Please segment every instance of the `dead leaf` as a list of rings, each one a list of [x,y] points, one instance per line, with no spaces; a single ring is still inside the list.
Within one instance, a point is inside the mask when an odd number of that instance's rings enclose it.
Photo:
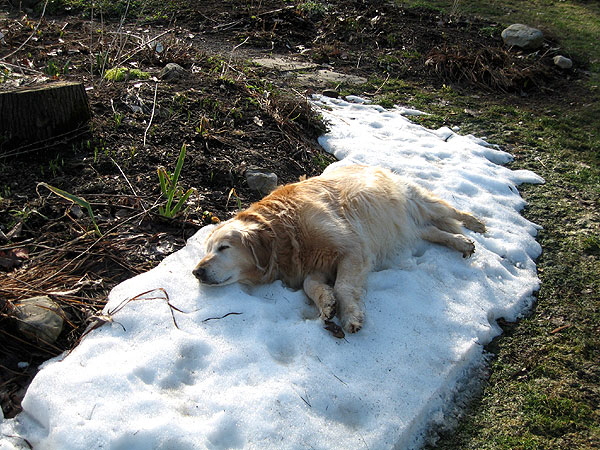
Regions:
[[[23,248],[17,248],[4,251],[0,251],[0,268],[6,271],[9,271],[20,266],[24,260],[28,259],[28,253],[27,249]]]
[[[567,324],[560,326],[554,329],[549,333],[554,334],[555,334],[560,332],[572,326],[570,325],[572,324]]]

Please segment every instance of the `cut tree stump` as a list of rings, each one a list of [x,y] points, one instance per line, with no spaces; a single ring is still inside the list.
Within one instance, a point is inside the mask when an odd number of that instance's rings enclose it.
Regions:
[[[84,85],[76,82],[56,82],[39,86],[15,89],[10,91],[0,92],[0,157],[25,153],[49,147],[61,142],[67,142],[86,134],[88,130],[87,123],[91,116],[90,109]]]

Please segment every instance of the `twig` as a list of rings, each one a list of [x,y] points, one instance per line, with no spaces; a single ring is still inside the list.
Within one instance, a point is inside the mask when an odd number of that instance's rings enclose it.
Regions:
[[[146,144],[146,140],[148,131],[152,124],[153,119],[155,112],[157,94],[158,84],[158,80],[155,85],[155,90],[154,95],[153,106],[150,119],[147,127],[145,130],[143,138],[143,145],[145,148]]]
[[[565,324],[567,325],[560,326],[554,329],[549,333],[554,334],[555,334],[560,332],[571,327],[571,324]]]
[[[10,67],[11,68],[20,70],[22,72],[28,72],[33,74],[42,75],[44,74],[40,71],[33,69],[25,67],[23,67],[19,65],[11,64],[4,61],[2,61],[1,65]]]
[[[383,87],[388,81],[390,77],[390,74],[388,73],[386,78],[383,83],[379,86],[373,95],[377,95]]]
[[[309,399],[308,395],[305,390],[306,400],[302,395],[298,394],[300,397],[308,407],[312,408],[312,406],[310,402],[308,401]]]
[[[130,188],[132,192],[135,197],[139,197],[137,193],[127,177],[124,173],[119,164],[111,157],[111,161],[115,164],[118,169]],[[144,211],[145,212],[147,212],[146,208],[145,208],[141,199],[140,197],[140,205]],[[111,106],[112,104],[112,98],[111,100]]]
[[[227,64],[223,67],[221,75],[222,78],[224,76],[226,72],[226,68],[232,68],[231,64],[233,57],[234,52],[239,48],[242,46],[249,40],[250,36],[248,36],[244,41],[237,45],[233,47],[230,53],[229,59]]]
[[[122,301],[112,310],[108,310],[106,314],[102,313],[92,316],[90,325],[86,329],[77,342],[78,343],[88,334],[95,329],[107,323],[118,323],[114,321],[114,315],[126,306],[130,301],[149,300],[153,300],[160,299],[165,300],[169,308],[173,322],[176,328],[180,329],[176,321],[173,310],[186,314],[188,313],[171,304],[167,291],[163,288],[157,288],[146,291],[131,298],[127,298]],[[158,291],[164,293],[164,297],[143,297],[146,295]],[[119,323],[119,324],[125,331],[125,327]]]
[[[169,29],[150,39],[141,44],[133,50],[127,54],[125,55],[124,59],[121,60],[118,65],[122,65],[134,56],[140,51],[144,49],[148,44],[173,31]]]
[[[207,321],[214,320],[219,320],[231,315],[240,315],[244,313],[232,312],[231,312],[219,317],[210,317],[203,320],[202,319],[202,323],[209,322]]]
[[[39,282],[37,286],[39,286],[55,277],[67,269],[70,264],[80,258],[89,253],[92,248],[118,228],[124,224],[148,213],[150,211],[144,211],[130,217],[116,225],[105,233],[103,237],[98,238],[85,250],[73,258],[54,273],[43,279]],[[73,243],[84,238],[93,233],[95,233],[92,230],[78,237],[69,243]],[[153,209],[158,205],[154,204],[150,209]]]

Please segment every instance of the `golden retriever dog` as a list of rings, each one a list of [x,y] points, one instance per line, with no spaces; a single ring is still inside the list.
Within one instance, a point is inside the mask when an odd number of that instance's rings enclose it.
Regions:
[[[361,300],[368,273],[401,244],[409,244],[420,238],[455,249],[468,258],[475,250],[473,242],[464,236],[461,225],[478,233],[486,232],[484,224],[472,215],[458,210],[421,188],[386,169],[359,165],[354,165],[331,170],[320,176],[280,187],[233,218],[215,227],[206,240],[206,255],[192,272],[202,284],[217,286],[238,282],[252,285],[271,282],[278,278],[291,288],[302,289],[318,308],[322,319],[328,322],[337,313],[344,329],[352,333],[361,330],[364,314]]]

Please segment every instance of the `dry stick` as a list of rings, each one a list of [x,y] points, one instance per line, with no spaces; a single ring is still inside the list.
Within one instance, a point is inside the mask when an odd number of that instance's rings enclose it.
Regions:
[[[155,85],[155,90],[154,95],[153,106],[150,119],[147,127],[144,133],[143,140],[143,146],[146,147],[146,140],[148,131],[152,124],[153,119],[155,112],[158,84],[158,80]]]
[[[117,31],[120,31],[123,27],[125,20],[127,16],[130,5],[130,0],[128,0],[127,3],[126,8],[120,21],[119,24]],[[119,58],[122,51],[126,42],[127,42],[127,39],[125,39],[118,49],[117,54],[115,57],[115,61]],[[119,34],[117,34],[113,39],[113,44],[112,42],[111,47],[115,42],[116,40],[119,36]]]
[[[3,60],[15,54],[23,48],[32,38],[37,32],[38,29],[44,17],[46,8],[49,1],[50,0],[46,0],[44,4],[42,12],[39,20],[34,29],[30,35],[17,49],[1,58],[0,59]]]
[[[114,163],[127,183],[136,198],[138,195],[127,177],[117,162],[111,157],[112,162]],[[140,199],[140,205],[144,211],[144,212],[148,212],[144,206],[141,197]],[[112,104],[112,98],[111,100],[111,106]]]
[[[226,68],[232,68],[231,64],[235,50],[236,50],[242,46],[249,40],[250,36],[248,36],[244,41],[237,45],[232,48],[229,58],[228,62],[225,67],[224,65],[222,70],[221,77],[225,76],[225,72]]]
[[[140,51],[144,49],[148,44],[171,32],[172,30],[170,29],[166,31],[165,31],[143,43],[127,54],[125,56],[120,62],[119,60],[119,65],[121,65],[130,59],[136,54]]]
[[[19,65],[11,64],[4,61],[1,63],[3,66],[7,66],[11,68],[20,70],[22,72],[28,72],[34,74],[41,75],[44,73],[43,72],[33,69],[25,67],[23,67]]]
[[[243,313],[235,312],[231,312],[219,317],[210,317],[203,320],[202,319],[202,323],[209,322],[207,321],[214,320],[218,320],[222,319],[231,315],[240,315]]]
[[[164,288],[156,288],[144,292],[131,298],[127,298],[122,301],[111,311],[109,310],[106,314],[102,313],[91,317],[92,321],[79,339],[77,344],[88,334],[93,330],[105,324],[114,322],[113,316],[127,305],[130,301],[149,300],[153,300],[160,299],[165,300],[169,308],[172,318],[174,324],[177,329],[180,329],[176,321],[173,310],[186,314],[188,313],[171,304],[169,296],[167,292]],[[144,298],[143,296],[154,292],[156,291],[161,291],[164,295],[164,297],[150,297]],[[124,329],[123,325],[119,324]]]
[[[388,81],[390,77],[390,75],[388,72],[386,79],[384,81],[378,88],[373,95],[377,95],[383,87]]]

